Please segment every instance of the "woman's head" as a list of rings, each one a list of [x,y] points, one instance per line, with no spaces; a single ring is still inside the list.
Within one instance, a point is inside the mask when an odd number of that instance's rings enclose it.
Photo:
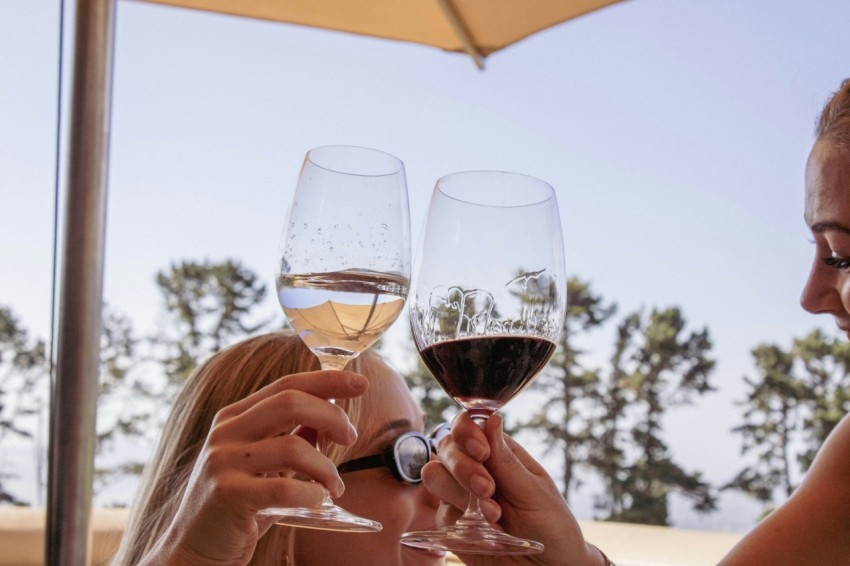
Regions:
[[[294,535],[294,563],[299,566],[315,566],[331,564],[345,564],[349,566],[369,566],[377,564],[436,566],[443,563],[443,553],[435,553],[404,547],[400,544],[400,537],[405,531],[424,530],[434,527],[439,500],[428,492],[422,484],[410,485],[396,478],[387,466],[380,466],[372,468],[341,473],[346,486],[345,494],[334,502],[353,513],[381,522],[384,529],[378,533],[345,533],[298,529]],[[376,356],[364,362],[363,373],[370,381],[369,387],[362,399],[362,415],[357,425],[358,439],[345,455],[332,454],[331,458],[336,464],[384,453],[402,435],[409,432],[424,432],[424,414],[412,397],[407,386],[401,376]]]
[[[122,564],[135,564],[151,549],[177,512],[194,465],[218,411],[244,398],[285,375],[319,370],[318,360],[292,332],[277,332],[250,338],[217,353],[201,364],[191,374],[175,399],[157,451],[148,466],[124,536],[117,560]],[[365,375],[371,384],[363,397],[338,401],[359,433],[358,441],[351,447],[332,446],[328,457],[338,464],[373,448],[368,441],[386,442],[387,434],[377,436],[374,431],[394,422],[392,431],[421,430],[422,416],[401,377],[384,363],[380,356],[369,351],[349,363],[346,369]],[[397,498],[391,486],[387,488],[376,470],[368,470],[343,476],[348,488],[343,500],[364,508],[361,514],[380,520],[379,510],[387,505],[410,510],[410,516],[426,516],[425,522],[433,521],[435,503],[425,508],[400,491]],[[279,564],[292,554],[293,540],[300,549],[310,548],[308,543],[298,544],[305,530],[274,526],[259,540],[252,564]],[[297,564],[323,564],[304,556]],[[316,542],[333,551],[333,542],[320,539]],[[340,552],[350,545],[343,538]],[[424,487],[416,487],[415,493],[425,493]],[[371,496],[358,498],[368,492]]]
[[[815,256],[808,280],[801,296],[801,305],[812,313],[832,315],[838,327],[850,336],[850,80],[845,80],[839,89],[830,97],[821,114],[816,129],[816,140],[808,158],[805,177],[806,192],[805,205],[805,220],[814,237],[816,248]]]

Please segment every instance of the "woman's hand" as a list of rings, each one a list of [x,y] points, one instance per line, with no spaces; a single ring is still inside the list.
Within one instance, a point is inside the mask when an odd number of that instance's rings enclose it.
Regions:
[[[219,411],[196,461],[181,504],[173,521],[146,562],[153,564],[246,564],[253,554],[257,541],[274,522],[274,518],[257,517],[258,512],[269,507],[314,507],[320,505],[327,493],[334,497],[342,495],[344,485],[333,463],[304,438],[292,432],[299,426],[314,429],[337,444],[350,445],[356,440],[357,433],[342,410],[326,400],[357,397],[367,389],[366,377],[346,371],[318,371],[286,376],[245,398]],[[296,473],[315,481],[294,479]]]
[[[464,412],[452,422],[452,433],[438,445],[439,460],[432,461],[423,470],[423,481],[426,487],[443,501],[438,512],[438,523],[443,525],[452,523],[466,506],[470,490],[480,497],[482,510],[487,518],[509,534],[538,541],[545,545],[544,553],[528,556],[504,556],[458,555],[467,564],[479,565],[504,564],[580,565],[600,565],[604,563],[601,554],[584,540],[578,525],[555,484],[540,464],[501,430],[502,421],[498,415],[490,417],[482,429]]]

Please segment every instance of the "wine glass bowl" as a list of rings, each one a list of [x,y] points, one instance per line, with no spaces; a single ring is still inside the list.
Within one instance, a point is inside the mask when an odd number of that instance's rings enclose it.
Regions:
[[[279,302],[289,323],[306,345],[318,358],[323,370],[339,370],[380,338],[402,312],[408,292],[410,271],[410,233],[407,191],[404,167],[399,159],[382,151],[354,146],[325,146],[312,149],[306,155],[282,234],[276,283]],[[351,514],[335,505],[328,497],[320,508],[266,509],[263,514],[276,517],[278,524],[352,532],[372,532],[382,530],[380,523]]]
[[[310,150],[305,159],[282,238],[280,261],[277,279],[278,299],[290,324],[324,365],[331,364],[341,369],[347,361],[371,346],[396,319],[402,311],[408,288],[410,271],[410,233],[406,181],[402,162],[392,155],[377,150],[350,146],[325,146]]]
[[[524,175],[493,170],[451,174],[436,182],[419,246],[409,304],[412,334],[421,358],[442,388],[476,420],[486,419],[518,395],[544,367],[555,350],[566,311],[566,287],[560,217],[554,190],[546,182]],[[469,509],[457,523],[443,529],[405,533],[401,541],[407,546],[484,554],[527,554],[542,551],[540,543],[508,535],[491,527],[480,512],[477,499],[471,495]]]

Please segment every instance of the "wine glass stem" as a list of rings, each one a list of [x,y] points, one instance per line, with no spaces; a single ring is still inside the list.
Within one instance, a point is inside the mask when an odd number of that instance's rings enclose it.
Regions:
[[[331,371],[339,371],[343,370],[351,358],[347,356],[343,356],[328,354],[318,354],[317,356],[322,370]],[[334,399],[327,399],[332,404],[336,404]]]
[[[462,529],[483,527],[489,527],[489,523],[484,516],[480,507],[480,501],[478,497],[472,493],[470,493],[468,504],[464,514],[456,521],[455,525]]]
[[[347,356],[343,356],[330,354],[317,354],[322,370],[343,370],[351,358]]]
[[[480,507],[480,500],[474,493],[470,492],[467,507],[463,515],[455,522],[456,526],[463,529],[468,528],[480,528],[482,527],[489,528],[489,523],[484,516]],[[484,428],[486,422],[490,415],[489,413],[469,412],[472,419],[479,427]]]
[[[318,355],[319,360],[322,370],[339,371],[343,370],[350,358],[347,356],[327,355]],[[322,454],[327,454],[329,446],[329,440],[323,435],[317,435],[316,442],[316,447]],[[321,505],[322,507],[329,508],[334,506],[333,502],[329,495],[326,495]],[[336,404],[334,399],[327,399],[329,403]]]

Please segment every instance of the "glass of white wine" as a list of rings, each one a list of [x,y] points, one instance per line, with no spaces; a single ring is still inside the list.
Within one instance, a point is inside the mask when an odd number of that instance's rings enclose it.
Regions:
[[[281,239],[278,272],[276,281],[279,301],[290,324],[319,360],[323,369],[340,370],[350,361],[377,341],[402,312],[408,292],[410,273],[410,229],[408,199],[404,166],[398,158],[379,150],[350,146],[325,146],[312,149],[306,155]],[[354,515],[337,506],[328,498],[320,508],[269,509],[263,513],[274,514],[279,524],[352,532],[372,532],[382,530],[380,523]]]

